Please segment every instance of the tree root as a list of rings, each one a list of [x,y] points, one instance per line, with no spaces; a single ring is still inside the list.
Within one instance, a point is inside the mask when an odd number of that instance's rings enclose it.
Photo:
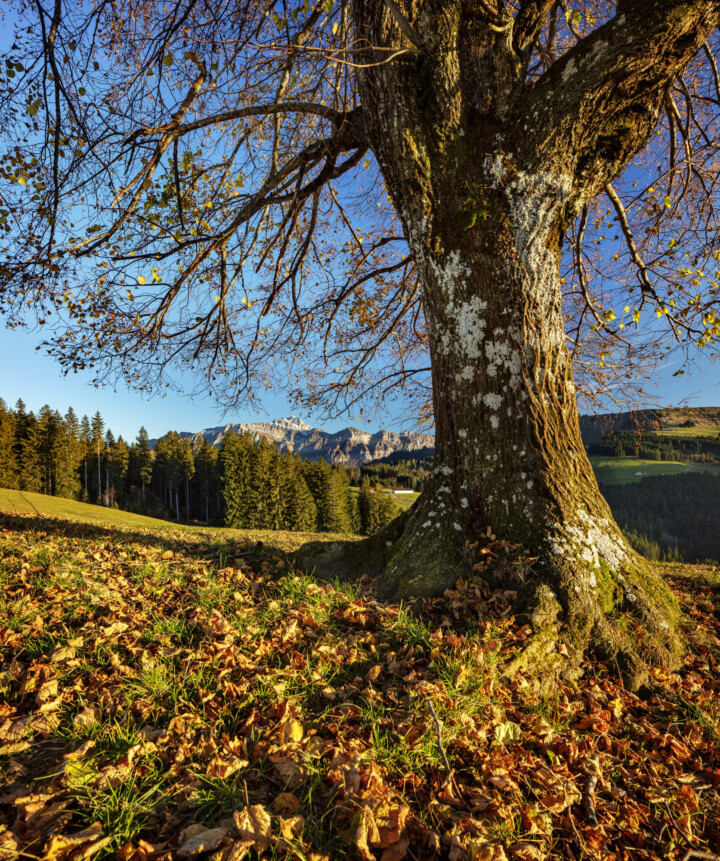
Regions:
[[[583,675],[582,662],[586,653],[604,662],[611,672],[617,671],[629,688],[636,691],[651,682],[650,667],[659,666],[673,670],[680,662],[685,647],[678,628],[679,610],[672,595],[652,565],[636,555],[626,558],[621,572],[590,568],[559,556],[524,569],[525,586],[521,589],[514,609],[521,623],[530,625],[532,633],[520,649],[500,668],[501,675],[507,679],[522,671],[537,689],[551,689],[559,678],[575,679]],[[396,596],[398,563],[407,572],[408,558],[401,558],[407,539],[405,531],[411,518],[410,510],[371,537],[360,541],[314,542],[302,546],[295,557],[297,567],[322,579],[354,580],[366,575],[379,578],[378,596],[393,600]],[[424,558],[416,547],[409,568],[416,569],[411,582],[422,587],[414,595],[440,594],[460,576],[472,576],[472,560],[463,559],[455,545],[438,543]],[[482,573],[498,588],[516,588],[508,579],[515,576],[510,568],[497,563],[494,577],[492,568]],[[457,555],[456,576],[443,586],[433,582],[433,564],[439,559],[437,575],[448,578],[447,566],[453,555]],[[430,591],[422,591],[428,583]]]

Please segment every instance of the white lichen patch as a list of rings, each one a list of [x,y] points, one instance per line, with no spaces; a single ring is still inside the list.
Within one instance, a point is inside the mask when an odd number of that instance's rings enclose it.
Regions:
[[[456,331],[456,344],[461,356],[470,359],[477,359],[482,357],[482,345],[486,323],[484,313],[488,304],[478,296],[474,296],[468,301],[464,302],[457,306],[451,301],[448,305],[447,309],[448,319],[454,319]]]
[[[485,355],[487,362],[485,370],[488,376],[493,377],[498,376],[498,371],[504,369],[509,377],[509,385],[513,388],[517,388],[521,383],[522,352],[514,347],[513,343],[519,341],[520,333],[514,330],[506,332],[499,329],[495,329],[492,340],[485,341]]]
[[[543,353],[549,348],[558,347],[564,342],[564,332],[560,316],[560,292],[557,253],[548,246],[547,239],[572,191],[572,178],[568,175],[555,175],[548,172],[533,174],[519,171],[513,180],[504,187],[513,227],[513,238],[519,261],[524,270],[523,277],[529,281],[528,285],[536,301],[537,326],[529,329],[528,334],[534,330],[540,333],[537,344],[527,344],[525,351]],[[513,271],[515,265],[509,257],[506,264],[509,278],[518,278],[517,272]],[[532,355],[525,357],[531,361]]]
[[[461,373],[456,375],[456,379],[458,382],[467,381],[471,381],[474,377],[474,371],[472,367],[467,365],[462,369]]]
[[[603,560],[613,570],[620,568],[628,555],[620,537],[609,520],[591,516],[581,508],[577,512],[577,524],[559,523],[551,525],[549,541],[552,552],[557,555],[569,557],[586,563],[592,567],[598,567]]]
[[[482,399],[485,406],[494,411],[498,411],[501,405],[503,400],[501,395],[494,393],[486,393]]]

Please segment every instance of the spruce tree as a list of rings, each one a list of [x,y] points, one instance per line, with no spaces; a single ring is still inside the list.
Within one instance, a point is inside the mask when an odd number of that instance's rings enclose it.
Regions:
[[[249,479],[246,493],[249,527],[257,529],[270,528],[270,507],[276,503],[276,494],[271,487],[271,466],[273,457],[275,453],[275,447],[264,438],[256,444],[250,442],[251,448],[249,462]]]
[[[94,495],[96,504],[100,504],[102,495],[102,478],[101,474],[102,460],[103,434],[105,425],[101,415],[98,410],[93,417],[91,423],[91,448],[97,460],[97,484]]]
[[[137,472],[140,483],[141,483],[143,500],[145,498],[146,486],[150,484],[152,477],[153,456],[149,446],[149,437],[147,431],[143,425],[139,431],[136,439],[137,455]]]
[[[114,507],[125,507],[128,499],[126,483],[129,459],[129,449],[121,435],[117,440],[109,444],[107,452],[109,475],[109,504]]]
[[[111,448],[115,446],[115,440],[114,435],[110,429],[105,432],[104,442],[103,459],[105,482],[104,492],[102,492],[103,504],[111,508],[114,503],[114,493],[111,493],[110,476]]]
[[[40,439],[38,422],[33,412],[25,414],[23,401],[18,401],[18,413],[22,412],[22,420],[16,427],[15,450],[18,456],[19,468],[19,479],[18,486],[21,491],[41,492],[43,481],[42,464],[40,454]]]
[[[209,524],[211,518],[215,519],[217,514],[215,502],[218,480],[219,451],[204,438],[195,451],[195,472],[198,490],[202,502],[205,524]]]
[[[80,497],[79,469],[82,459],[82,444],[80,440],[80,424],[74,411],[71,406],[60,422],[60,432],[57,443],[56,472],[56,482],[55,495],[71,499]]]
[[[307,532],[313,532],[317,530],[317,508],[315,501],[301,472],[296,469],[289,486],[287,504],[285,515],[285,528],[292,531]]]
[[[176,450],[176,458],[178,466],[178,482],[184,485],[186,506],[186,520],[189,522],[191,518],[190,509],[190,481],[195,473],[195,463],[191,444],[187,438],[178,439]]]
[[[221,493],[224,511],[224,524],[229,527],[243,527],[247,525],[244,521],[244,515],[243,496],[246,488],[247,470],[247,461],[240,435],[230,430],[224,437],[221,446],[219,456],[219,463],[221,486]]]
[[[48,404],[41,407],[38,417],[38,448],[37,455],[40,469],[41,485],[41,492],[47,495],[53,495],[55,482],[55,458],[57,437],[59,432],[57,420],[57,414],[52,411]]]
[[[0,487],[11,489],[17,489],[17,467],[14,456],[15,414],[0,397]]]
[[[87,415],[83,415],[80,425],[80,432],[79,437],[82,455],[83,490],[83,494],[81,498],[85,501],[89,501],[88,476],[88,462],[92,448],[92,433],[90,421]]]

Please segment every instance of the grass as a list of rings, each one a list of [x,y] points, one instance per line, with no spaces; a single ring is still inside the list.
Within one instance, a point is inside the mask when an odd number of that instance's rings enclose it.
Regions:
[[[715,464],[692,464],[670,461],[653,461],[629,457],[606,457],[592,454],[589,458],[598,482],[612,484],[635,482],[646,476],[657,475],[670,475],[689,472],[710,472],[718,475],[720,469]]]
[[[720,425],[714,424],[710,425],[700,425],[692,427],[672,426],[667,426],[651,432],[660,436],[689,437],[699,437],[718,438],[720,435]]]
[[[385,488],[381,488],[378,492],[390,495],[402,505],[403,507],[408,508],[414,503],[419,496],[419,492],[400,493],[396,495],[391,489]],[[359,494],[359,487],[351,486],[349,492],[353,495]]]
[[[72,508],[74,520],[14,512],[0,515],[0,857],[180,857],[193,839],[209,841],[202,858],[244,854],[238,822],[254,822],[245,834],[252,857],[279,859],[398,858],[623,858],[629,833],[655,857],[680,861],[687,849],[668,818],[667,807],[692,844],[707,852],[720,844],[720,620],[715,613],[720,577],[714,567],[667,565],[664,571],[685,612],[690,650],[679,673],[654,672],[655,692],[644,701],[625,690],[604,664],[588,657],[583,677],[542,696],[524,675],[501,680],[498,662],[524,642],[528,631],[510,615],[509,594],[476,580],[461,581],[443,598],[402,605],[377,602],[370,582],[325,584],[294,570],[282,548],[293,543],[286,534],[270,535],[260,548],[253,532],[81,522],[82,508]],[[581,796],[587,762],[597,759],[604,775],[595,798],[601,828],[592,828],[584,818]]]
[[[171,541],[187,539],[191,541],[214,541],[218,544],[214,550],[223,566],[228,557],[227,542],[246,541],[259,541],[279,550],[290,551],[311,540],[336,540],[357,537],[343,534],[286,532],[265,530],[247,530],[179,524],[120,510],[37,493],[0,488],[0,510],[23,514],[34,514],[44,517],[60,517],[87,524],[94,524],[111,529],[151,531],[153,535],[159,535]]]

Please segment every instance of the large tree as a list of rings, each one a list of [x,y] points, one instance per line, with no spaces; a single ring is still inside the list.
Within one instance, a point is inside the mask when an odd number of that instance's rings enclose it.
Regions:
[[[101,378],[116,368],[140,385],[157,385],[168,363],[204,368],[208,385],[229,403],[295,373],[301,399],[340,408],[403,384],[420,396],[429,381],[436,437],[434,476],[413,509],[390,530],[359,545],[308,550],[305,564],[379,573],[381,594],[397,597],[440,593],[474,565],[488,535],[515,546],[513,570],[496,565],[521,591],[542,648],[552,649],[560,623],[575,660],[589,644],[614,657],[638,683],[646,661],[672,665],[681,653],[673,604],[659,577],[629,549],[598,490],[578,430],[576,388],[638,372],[675,343],[710,344],[718,333],[712,275],[718,153],[714,137],[720,85],[714,51],[720,4],[706,0],[584,0],[572,9],[561,0],[306,0],[300,5],[250,0],[69,4],[22,6],[15,43],[6,60],[2,113],[14,136],[3,164],[4,176],[15,181],[0,215],[9,239],[0,290],[12,316],[30,299],[42,320],[58,313],[65,324],[53,349],[68,368],[98,367]],[[632,327],[655,313],[643,340]]]

